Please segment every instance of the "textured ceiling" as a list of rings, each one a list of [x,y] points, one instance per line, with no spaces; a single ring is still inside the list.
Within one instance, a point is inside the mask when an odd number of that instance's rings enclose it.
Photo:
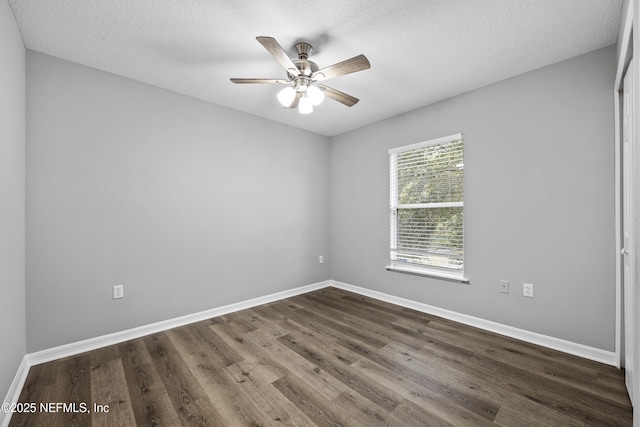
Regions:
[[[616,43],[622,0],[401,0],[384,2],[377,0],[298,0],[294,1],[212,0],[8,0],[15,14],[27,48],[147,83],[200,99],[328,136],[333,136],[488,84]],[[280,85],[233,85],[229,77],[256,77],[285,78],[286,74],[270,54],[255,40],[255,36],[273,36],[295,58],[294,43],[302,40],[311,42],[315,51],[311,59],[322,68],[362,53],[370,59],[371,69],[327,81],[328,85],[359,98],[360,102],[351,108],[328,99],[310,115],[301,115],[295,110],[284,110],[275,99]]]

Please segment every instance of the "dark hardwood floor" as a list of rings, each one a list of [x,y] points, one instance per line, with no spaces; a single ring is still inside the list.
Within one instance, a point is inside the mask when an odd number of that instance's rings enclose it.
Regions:
[[[142,426],[146,425],[275,426],[488,426],[631,426],[633,412],[625,390],[623,372],[607,366],[333,288],[325,289],[32,367],[19,400],[39,406],[35,413],[14,414],[10,426]],[[48,404],[49,413],[40,409],[40,403]],[[54,403],[76,404],[66,407]]]

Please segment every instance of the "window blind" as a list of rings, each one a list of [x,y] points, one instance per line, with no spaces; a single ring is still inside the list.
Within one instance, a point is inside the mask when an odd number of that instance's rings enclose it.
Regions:
[[[393,265],[405,265],[459,271],[463,271],[463,206],[464,184],[463,141],[461,133],[451,136],[390,150],[391,192],[391,244],[390,257]]]

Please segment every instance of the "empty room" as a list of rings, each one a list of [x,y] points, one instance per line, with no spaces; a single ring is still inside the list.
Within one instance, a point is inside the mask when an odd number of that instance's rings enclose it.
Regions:
[[[285,1],[214,0],[160,1],[0,0],[0,342],[0,426],[282,426],[640,426],[640,366],[639,171],[640,66],[637,62],[640,9],[639,0],[440,0],[376,2],[371,0]]]

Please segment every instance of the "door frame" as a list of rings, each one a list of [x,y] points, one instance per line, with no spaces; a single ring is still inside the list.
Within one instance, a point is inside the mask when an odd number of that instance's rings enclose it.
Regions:
[[[622,367],[624,359],[623,342],[624,330],[623,326],[624,318],[622,255],[620,251],[622,247],[622,119],[621,90],[623,86],[623,81],[629,62],[635,57],[636,59],[632,74],[633,82],[633,111],[640,112],[640,57],[640,4],[640,0],[628,0],[623,2],[623,6],[617,48],[617,67],[614,87],[615,147],[615,209],[616,241],[616,304],[615,345],[616,360],[618,367]],[[634,416],[633,427],[640,427],[640,380],[637,374],[632,385],[634,393]],[[638,287],[638,276],[635,282],[635,310],[633,323],[636,331],[640,331],[640,291]],[[636,168],[640,165],[639,154],[640,150],[638,124],[637,120],[633,140],[636,149],[634,155]],[[640,339],[634,343],[635,349],[634,372],[640,373]],[[639,214],[640,186],[636,186],[634,197],[635,201],[635,210],[634,219],[637,220]],[[638,232],[640,228],[639,221],[635,232],[636,246],[640,243]],[[636,275],[640,274],[637,254],[634,260]]]
[[[622,215],[621,256],[623,307],[623,327],[624,343],[622,347],[621,358],[624,362],[625,371],[625,381],[629,394],[633,401],[638,389],[634,376],[636,366],[635,359],[639,356],[636,350],[637,330],[635,314],[638,310],[635,295],[637,291],[636,262],[637,243],[635,225],[637,214],[637,195],[635,179],[637,167],[636,154],[637,148],[633,137],[638,120],[634,116],[633,95],[633,59],[625,72],[622,96],[622,119],[621,164],[622,198],[621,203]],[[629,126],[625,129],[628,116]]]
[[[616,326],[615,349],[617,368],[622,367],[624,357],[622,346],[624,331],[622,326],[623,318],[622,257],[620,253],[622,246],[622,130],[622,96],[623,80],[628,66],[633,56],[632,48],[633,10],[633,4],[636,0],[627,2],[628,9],[622,11],[621,24],[617,48],[618,58],[614,89],[614,108],[615,124],[614,128],[615,138],[615,177],[614,181],[615,189],[615,211],[616,233],[615,239],[616,249]]]

